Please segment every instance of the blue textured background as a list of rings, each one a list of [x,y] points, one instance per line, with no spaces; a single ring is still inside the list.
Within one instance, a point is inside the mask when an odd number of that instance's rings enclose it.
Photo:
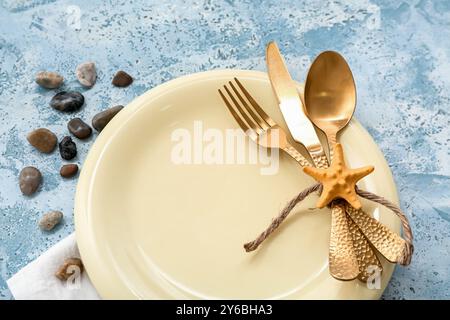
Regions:
[[[61,179],[58,172],[62,161],[57,151],[50,155],[41,155],[27,143],[25,136],[33,128],[48,127],[60,137],[67,134],[66,123],[72,116],[53,111],[47,104],[54,92],[41,89],[34,82],[35,73],[40,70],[56,70],[66,78],[65,87],[83,91],[87,101],[85,107],[76,114],[89,122],[95,113],[112,105],[125,104],[152,87],[181,75],[218,68],[236,68],[265,70],[264,51],[266,43],[272,39],[277,40],[296,78],[302,81],[312,58],[322,50],[329,49],[340,51],[347,58],[354,73],[358,88],[358,102],[357,117],[375,138],[390,164],[398,186],[403,208],[410,217],[415,232],[416,250],[412,265],[406,268],[398,267],[384,295],[385,299],[422,298],[450,298],[450,162],[449,152],[450,126],[448,106],[450,101],[450,1],[370,1],[366,0],[336,1],[198,1],[98,1],[2,0],[0,6],[0,299],[11,299],[5,280],[52,245],[73,231],[72,209],[76,179],[67,181]],[[23,198],[18,187],[18,175],[21,168],[32,164],[42,171],[45,180],[42,190],[31,198]],[[100,74],[97,84],[90,90],[81,89],[74,75],[75,66],[87,60],[95,61]],[[64,225],[50,234],[43,234],[36,225],[41,213],[51,209],[62,210],[65,214]],[[137,79],[131,87],[124,89],[111,87],[110,80],[116,69],[124,69]],[[81,165],[94,138],[86,142],[78,142],[79,154],[76,160]],[[76,5],[80,11],[80,25],[77,19]]]

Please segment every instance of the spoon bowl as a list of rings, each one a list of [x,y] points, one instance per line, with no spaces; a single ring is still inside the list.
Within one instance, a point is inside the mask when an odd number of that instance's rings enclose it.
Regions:
[[[346,126],[352,117],[356,106],[356,88],[352,73],[346,61],[339,53],[332,51],[324,51],[313,62],[308,73],[305,85],[304,95],[305,107],[307,115],[314,124],[325,133],[329,142],[331,149],[336,142],[337,133]]]

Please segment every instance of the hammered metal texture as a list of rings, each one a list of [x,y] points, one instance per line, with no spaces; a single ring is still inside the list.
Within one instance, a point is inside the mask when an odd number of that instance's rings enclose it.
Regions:
[[[354,266],[355,261],[354,258],[357,253],[357,251],[351,252],[352,248],[350,244],[352,245],[352,235],[348,233],[351,231],[346,225],[347,221],[345,211],[341,205],[333,205],[331,207],[332,225],[330,237],[329,260],[329,266],[330,274],[335,278],[341,280],[350,280],[356,278]],[[328,168],[329,166],[328,160],[325,153],[315,153],[311,152],[311,157],[317,168]],[[354,268],[346,270],[347,266],[351,266]],[[350,243],[346,242],[341,243],[342,239],[345,241],[350,241]]]
[[[371,244],[389,261],[393,263],[400,263],[406,244],[404,240],[398,235],[361,210],[357,210],[348,204],[346,204],[346,212],[360,229]]]
[[[368,279],[373,273],[374,267],[379,269],[380,275],[383,269],[381,263],[378,258],[374,251],[374,250],[368,241],[351,218],[347,218],[347,222],[349,227],[350,234],[352,235],[354,249],[358,260],[359,268],[360,272],[358,276],[358,279],[366,283]]]
[[[290,146],[288,146],[282,149],[286,152],[292,157],[303,167],[311,166],[310,162],[305,158],[293,147],[289,145]]]
[[[321,153],[317,153],[311,152],[310,154],[312,159],[314,163],[317,168],[327,168],[329,165],[328,160],[326,154],[322,151]]]
[[[350,233],[353,241],[353,245],[355,249],[355,253],[357,258],[360,271],[357,278],[365,283],[370,275],[368,272],[368,267],[373,265],[378,266],[380,271],[382,271],[382,266],[372,247],[356,225],[350,218],[347,218]],[[326,155],[322,154],[323,155],[311,155],[313,160],[318,168],[327,168],[329,165]]]
[[[331,275],[335,278],[341,280],[353,280],[359,275],[359,267],[353,244],[352,237],[349,232],[347,220],[347,216],[345,212],[345,204],[340,201],[333,203],[332,207],[331,224],[331,229],[329,253],[329,270]]]

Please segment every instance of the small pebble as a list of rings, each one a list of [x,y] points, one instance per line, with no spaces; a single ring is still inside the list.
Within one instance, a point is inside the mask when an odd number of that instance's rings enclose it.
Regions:
[[[76,76],[78,80],[81,84],[82,85],[86,87],[92,87],[95,83],[97,78],[97,74],[95,64],[94,62],[87,62],[80,64],[76,69]]]
[[[78,170],[78,165],[76,164],[66,164],[68,165],[63,165],[60,170],[60,175],[65,178],[69,178],[72,177],[77,174]]]
[[[74,158],[77,154],[77,150],[76,145],[69,136],[65,136],[61,141],[59,144],[59,149],[61,157],[66,160],[70,160]]]
[[[60,223],[63,217],[63,213],[59,211],[50,211],[42,216],[41,220],[39,222],[39,228],[45,231],[49,231],[53,229],[56,225]]]
[[[114,86],[121,87],[126,87],[130,85],[133,81],[133,78],[128,74],[124,71],[120,70],[115,75],[112,81],[112,83]]]
[[[64,261],[63,265],[61,265],[55,274],[56,277],[62,281],[67,280],[72,276],[78,276],[82,274],[84,268],[83,267],[82,261],[78,258],[69,258]]]
[[[69,121],[67,126],[69,131],[70,132],[76,137],[80,139],[85,139],[89,137],[91,135],[92,131],[91,127],[79,118],[74,118]]]
[[[19,184],[21,192],[25,195],[30,195],[36,192],[42,181],[42,176],[40,172],[37,168],[29,166],[22,169],[19,176]]]
[[[46,153],[51,153],[54,149],[57,143],[57,138],[55,134],[49,130],[45,128],[41,128],[34,130],[27,135],[27,139],[29,143],[41,152]]]
[[[95,115],[92,120],[92,126],[99,132],[101,132],[104,128],[111,120],[114,116],[124,108],[122,105],[117,105],[119,106],[116,106],[101,112]]]
[[[74,91],[67,92],[63,91],[58,93],[51,99],[50,104],[54,109],[65,112],[70,112],[75,111],[81,108],[84,103],[84,97],[81,93]]]
[[[54,89],[60,87],[64,80],[64,79],[61,75],[57,74],[59,73],[53,72],[42,71],[37,73],[36,78],[36,83],[37,83],[41,86],[48,89]]]

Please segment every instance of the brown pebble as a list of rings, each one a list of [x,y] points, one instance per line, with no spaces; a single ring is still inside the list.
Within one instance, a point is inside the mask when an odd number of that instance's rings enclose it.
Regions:
[[[36,83],[37,83],[41,86],[48,89],[54,89],[60,87],[64,80],[64,79],[61,75],[57,74],[59,73],[53,72],[42,71],[37,73],[36,78]]]
[[[40,185],[42,180],[42,176],[40,172],[37,168],[29,166],[22,169],[19,176],[19,185],[21,192],[25,195],[30,195],[36,192]]]
[[[63,217],[63,213],[59,211],[50,211],[42,216],[42,217],[38,224],[40,228],[41,229],[45,231],[49,231],[53,229],[56,225],[60,223]]]
[[[112,83],[114,86],[121,87],[126,87],[130,85],[133,81],[133,79],[129,74],[124,71],[120,70],[115,75],[112,81]]]
[[[85,139],[89,137],[91,135],[92,131],[91,127],[79,118],[74,118],[69,121],[67,125],[69,132],[70,132],[76,137],[80,139]]]
[[[51,153],[55,149],[57,142],[57,138],[55,134],[49,130],[45,128],[41,128],[34,130],[27,135],[27,139],[29,143],[41,152],[46,153]]]
[[[72,276],[76,276],[81,275],[84,269],[83,266],[82,261],[78,258],[69,258],[64,261],[64,263],[59,268],[54,275],[58,278],[63,281],[68,279]]]
[[[104,128],[112,119],[116,114],[124,108],[121,104],[117,106],[113,107],[99,113],[94,116],[92,120],[92,126],[99,132],[101,132]]]
[[[60,175],[65,178],[69,178],[74,176],[77,174],[78,170],[78,165],[76,164],[66,164],[68,165],[63,165],[60,170]]]

